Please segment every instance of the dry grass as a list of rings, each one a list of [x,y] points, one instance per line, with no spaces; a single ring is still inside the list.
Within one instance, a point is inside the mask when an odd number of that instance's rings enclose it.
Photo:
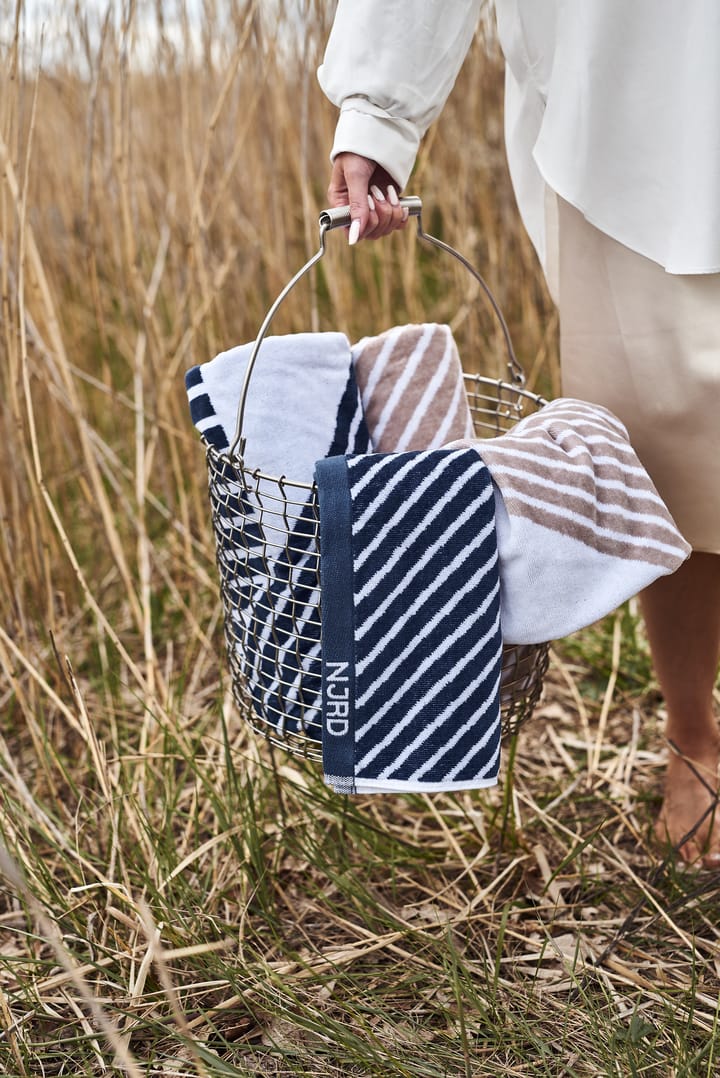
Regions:
[[[58,62],[38,76],[9,35],[0,64],[0,278],[2,293],[0,392],[0,627],[1,789],[0,1069],[6,1075],[626,1075],[712,1075],[718,1072],[718,879],[658,862],[648,840],[662,760],[661,711],[641,631],[631,608],[558,648],[541,712],[506,752],[503,785],[486,795],[342,800],[328,793],[313,768],[254,742],[229,703],[202,451],[189,422],[181,375],[189,365],[253,334],[270,300],[316,244],[315,217],[323,204],[333,113],[316,88],[314,70],[327,27],[325,4],[301,3],[311,29],[293,55],[282,44],[294,31],[258,4],[223,4],[229,23],[221,29],[214,4],[206,4],[206,35],[191,63],[190,26],[145,48],[143,73],[131,69],[133,23],[88,35],[78,7]],[[422,154],[414,184],[429,209],[425,222],[477,261],[498,294],[534,387],[557,393],[556,323],[514,208],[501,148],[500,65],[479,39],[443,120]],[[411,236],[352,254],[332,243],[325,271],[289,301],[280,329],[338,326],[354,336],[425,314],[452,321],[464,352],[490,372],[501,362],[501,343],[461,271],[415,249]]]

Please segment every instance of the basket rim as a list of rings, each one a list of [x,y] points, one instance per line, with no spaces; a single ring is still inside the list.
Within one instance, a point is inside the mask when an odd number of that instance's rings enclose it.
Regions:
[[[201,439],[206,451],[207,456],[212,462],[214,467],[229,466],[236,472],[242,472],[244,477],[251,477],[256,483],[262,481],[275,484],[283,491],[287,487],[303,491],[316,492],[316,483],[295,480],[285,475],[276,476],[262,470],[261,465],[253,468],[247,466],[241,454],[233,452],[233,445],[222,450],[210,444],[201,433]],[[491,386],[516,397],[526,399],[541,407],[549,403],[546,398],[516,383],[500,378],[495,378],[478,373],[463,371],[464,380],[477,385]],[[306,499],[294,502],[283,494],[285,503],[303,508],[306,503]]]
[[[215,513],[226,500],[249,497],[251,505],[257,500],[265,527],[275,534],[286,555],[293,553],[313,558],[313,572],[319,571],[317,545],[306,548],[303,540],[295,546],[289,534],[297,523],[313,530],[318,526],[317,486],[314,482],[296,480],[286,475],[274,476],[260,466],[250,468],[235,445],[220,449],[203,439],[209,472],[208,478],[216,532],[216,556],[220,577],[220,589],[225,615],[225,639],[233,696],[240,715],[255,734],[290,754],[321,761],[321,722],[303,710],[294,716],[276,705],[273,693],[268,698],[262,686],[253,683],[252,670],[244,668],[238,657],[247,650],[249,627],[236,623],[232,610],[235,602],[226,590],[226,573],[234,574],[233,566],[220,556],[227,536],[223,527],[220,541]],[[500,436],[533,410],[540,410],[549,400],[516,381],[463,370],[463,380],[479,438]],[[500,692],[501,734],[504,739],[514,734],[532,714],[542,695],[549,658],[549,642],[525,648],[516,645],[505,647]],[[292,606],[292,642],[286,647],[282,640],[275,640],[276,665],[281,652],[294,655],[293,647],[316,644],[316,636],[304,623],[297,624]],[[263,592],[252,599],[264,619],[272,620],[276,612],[273,597]],[[279,687],[296,689],[296,681],[289,682],[281,667],[277,674]],[[269,551],[263,539],[263,557],[274,559],[275,544],[271,542]],[[267,571],[272,579],[272,565],[266,562]],[[302,675],[317,676],[314,670]]]

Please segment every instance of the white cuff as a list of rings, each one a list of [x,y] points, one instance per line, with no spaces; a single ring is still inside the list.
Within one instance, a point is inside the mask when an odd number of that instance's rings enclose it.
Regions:
[[[405,187],[413,167],[420,142],[420,132],[414,124],[407,120],[392,116],[363,97],[351,97],[343,102],[335,133],[331,159],[343,152],[350,152],[361,155],[377,162],[392,176],[401,190]]]

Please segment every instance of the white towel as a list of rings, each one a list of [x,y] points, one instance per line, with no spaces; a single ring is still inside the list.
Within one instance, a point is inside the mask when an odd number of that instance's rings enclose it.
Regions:
[[[304,333],[266,338],[261,345],[250,382],[245,412],[246,466],[276,476],[284,476],[298,482],[312,482],[315,462],[323,457],[351,451],[366,452],[367,442],[347,337],[340,333]],[[241,388],[254,344],[247,343],[222,352],[212,360],[189,370],[185,378],[192,420],[206,442],[221,450],[229,447],[234,438]]]
[[[501,589],[501,623],[505,643],[532,644],[560,638],[594,622],[657,579],[676,570],[691,552],[633,449],[623,424],[605,408],[562,397],[522,420],[512,430],[496,438],[456,442],[450,447],[473,445],[487,465],[495,485],[495,506]]]

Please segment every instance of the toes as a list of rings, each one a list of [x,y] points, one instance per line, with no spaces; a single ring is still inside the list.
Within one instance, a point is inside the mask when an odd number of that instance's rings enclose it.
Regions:
[[[696,865],[702,860],[702,855],[701,850],[695,841],[691,840],[681,846],[678,852],[681,859],[686,865],[691,866]]]
[[[720,836],[713,836],[714,840],[708,849],[708,843],[699,841],[694,837],[690,839],[678,847],[672,840],[664,820],[659,820],[655,827],[655,838],[663,847],[667,851],[675,850],[681,861],[689,867],[703,868],[712,871],[720,871]]]
[[[720,868],[720,851],[707,851],[703,857],[702,849],[694,836],[678,846],[678,837],[673,838],[665,818],[661,816],[654,825],[654,832],[655,840],[666,855],[673,853],[687,866],[698,865],[701,861],[705,865],[705,858],[717,858],[717,867]]]
[[[702,864],[706,869],[716,871],[720,870],[720,835],[715,828],[712,833],[710,841],[705,847],[702,858]]]

